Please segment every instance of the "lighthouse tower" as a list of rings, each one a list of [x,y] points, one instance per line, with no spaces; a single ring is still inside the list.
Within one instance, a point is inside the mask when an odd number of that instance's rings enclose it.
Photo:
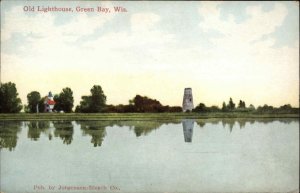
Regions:
[[[190,88],[186,88],[184,89],[183,104],[182,106],[183,112],[189,111],[193,111],[192,110],[194,107],[193,102],[192,89]]]
[[[47,97],[46,97],[44,102],[45,106],[45,112],[52,112],[55,104],[55,101],[53,100],[53,96],[51,92],[52,91],[50,91]]]

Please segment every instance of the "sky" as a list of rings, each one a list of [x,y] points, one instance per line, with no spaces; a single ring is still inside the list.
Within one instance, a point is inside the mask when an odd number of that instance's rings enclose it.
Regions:
[[[299,2],[176,2],[122,1],[118,2],[80,1],[1,1],[1,82],[15,82],[22,104],[27,104],[27,94],[34,90],[46,96],[50,90],[54,94],[60,93],[63,88],[70,87],[74,92],[75,105],[79,104],[81,96],[89,94],[93,85],[101,85],[107,98],[107,104],[125,104],[137,94],[157,99],[164,105],[181,106],[185,87],[192,87],[195,106],[204,102],[207,106],[216,105],[221,108],[223,101],[228,102],[231,97],[235,103],[242,100],[257,107],[266,104],[278,107],[285,104],[299,107]],[[37,7],[60,7],[71,8],[74,12],[47,12],[37,11]],[[95,12],[76,12],[77,8],[94,8]],[[96,12],[97,7],[109,8],[110,13]],[[116,6],[124,7],[128,12],[114,12]],[[34,11],[25,11],[27,7],[34,8]]]

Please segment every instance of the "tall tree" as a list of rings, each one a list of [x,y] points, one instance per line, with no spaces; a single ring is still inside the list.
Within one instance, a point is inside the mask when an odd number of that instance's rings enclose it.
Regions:
[[[102,112],[105,107],[106,103],[106,97],[100,85],[94,85],[90,91],[91,91],[91,95],[89,96],[83,96],[81,97],[82,99],[79,106],[77,106],[75,111],[77,112],[90,113],[97,113]]]
[[[95,84],[91,90],[90,89],[91,93],[91,104],[90,108],[91,112],[96,113],[98,113],[102,111],[106,104],[106,96],[105,96],[103,91],[101,87],[102,86],[96,85]]]
[[[73,104],[74,103],[73,92],[69,87],[65,87],[67,88],[63,88],[60,94],[54,96],[54,101],[56,101],[56,103],[54,109],[58,111],[60,111],[62,110],[67,113],[72,112]]]
[[[225,102],[223,102],[222,105],[222,111],[227,111],[227,107]]]
[[[22,108],[21,100],[22,99],[18,98],[18,94],[15,83],[9,82],[7,83],[1,84],[0,89],[0,113],[16,113],[20,112]]]
[[[246,105],[244,101],[240,100],[238,106],[238,108],[246,108]]]
[[[37,112],[37,106],[38,104],[41,99],[40,93],[36,91],[34,91],[30,92],[27,96],[28,105],[27,107],[29,112],[32,113]]]
[[[230,98],[229,102],[228,107],[230,110],[234,110],[235,108],[235,102],[234,104],[232,98]]]

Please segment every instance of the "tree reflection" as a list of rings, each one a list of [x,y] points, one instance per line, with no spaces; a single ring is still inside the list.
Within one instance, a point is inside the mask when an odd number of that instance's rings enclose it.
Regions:
[[[223,119],[222,122],[223,127],[225,128],[226,125],[228,125],[230,132],[231,133],[233,129],[233,127],[235,123],[235,119]]]
[[[83,132],[83,134],[84,136],[89,135],[92,137],[91,139],[91,143],[95,146],[93,147],[101,146],[105,136],[106,136],[106,129],[104,129],[108,126],[112,126],[113,125],[111,122],[107,121],[78,121],[77,123],[81,125],[81,129]]]
[[[241,129],[245,127],[247,120],[245,119],[240,119],[236,121],[238,122],[240,129]]]
[[[40,137],[41,133],[46,132],[50,127],[50,122],[48,121],[31,121],[26,125],[28,126],[28,130],[27,137],[32,140],[37,141]],[[50,135],[49,138],[50,139],[51,139]]]
[[[210,119],[200,119],[196,120],[196,123],[201,127],[199,128],[203,128],[206,124],[206,123],[210,123],[211,124],[216,125],[220,123],[220,119],[212,118]]]
[[[296,121],[299,119],[289,118],[275,118],[277,119],[271,118],[238,118],[234,119],[226,119],[225,122],[226,123],[230,122],[230,120],[238,123],[240,129],[245,128],[246,124],[248,123],[252,125],[252,124],[256,123],[260,123],[267,124],[271,123],[275,121],[277,121],[281,123],[285,123],[288,124],[292,122],[292,121]]]
[[[201,120],[197,120],[197,124],[201,127],[199,128],[203,128],[207,122],[206,120],[200,119]]]
[[[189,119],[184,119],[186,120],[182,120],[183,131],[184,135],[184,141],[187,142],[192,142],[192,138],[193,132],[194,122],[196,121]]]
[[[2,121],[4,122],[0,122],[0,149],[5,148],[9,149],[9,151],[12,151],[16,147],[18,138],[17,134],[21,131],[21,122]]]
[[[63,143],[68,145],[72,143],[73,137],[74,129],[71,121],[53,121],[53,126],[55,127],[54,136],[57,137],[61,138],[63,141]]]
[[[119,125],[124,126],[128,126],[130,130],[133,130],[137,138],[143,135],[145,136],[152,132],[152,131],[157,129],[161,127],[163,124],[162,122],[154,121],[122,121],[124,122],[119,122]]]

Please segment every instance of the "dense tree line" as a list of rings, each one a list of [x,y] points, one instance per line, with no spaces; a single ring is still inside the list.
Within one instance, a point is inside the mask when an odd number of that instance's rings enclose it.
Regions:
[[[293,108],[290,104],[286,104],[278,108],[271,106],[265,104],[264,106],[259,106],[256,108],[251,103],[247,108],[245,101],[240,100],[237,107],[235,103],[233,101],[231,97],[227,105],[224,101],[222,104],[222,108],[217,107],[219,106],[214,106],[208,107],[203,103],[201,103],[194,108],[192,112],[200,112],[204,113],[211,112],[245,112],[264,113],[299,113],[299,108]]]
[[[111,105],[107,105],[104,111],[106,112],[123,113],[135,113],[133,112],[140,113],[144,113],[148,112],[152,113],[161,112],[182,112],[182,108],[178,106],[163,106],[160,102],[155,99],[152,99],[145,96],[136,95],[132,100],[129,100],[129,104],[127,105],[116,105],[118,106]]]
[[[129,100],[129,104],[125,105],[122,104],[118,105],[106,105],[106,96],[100,85],[94,85],[90,91],[90,95],[81,97],[80,104],[75,108],[75,112],[84,113],[144,113],[148,112],[152,113],[163,112],[182,112],[182,108],[178,106],[163,106],[158,100],[150,98],[146,96],[137,95],[131,100]],[[224,101],[221,108],[214,106],[208,107],[203,103],[201,103],[194,108],[192,112],[244,112],[267,113],[299,113],[299,108],[293,108],[290,104],[286,104],[278,108],[267,105],[259,106],[256,108],[251,103],[248,107],[243,99],[238,101],[240,102],[236,105],[231,97],[226,105]],[[16,88],[15,84],[11,82],[0,84],[0,113],[19,113],[23,107]],[[74,104],[73,92],[70,87],[66,87],[58,94],[54,96],[55,105],[53,110],[57,113],[62,111],[68,113],[72,112]],[[27,94],[27,105],[24,105],[24,111],[28,113],[44,112],[45,103],[47,96],[42,97],[38,91],[33,91]]]

